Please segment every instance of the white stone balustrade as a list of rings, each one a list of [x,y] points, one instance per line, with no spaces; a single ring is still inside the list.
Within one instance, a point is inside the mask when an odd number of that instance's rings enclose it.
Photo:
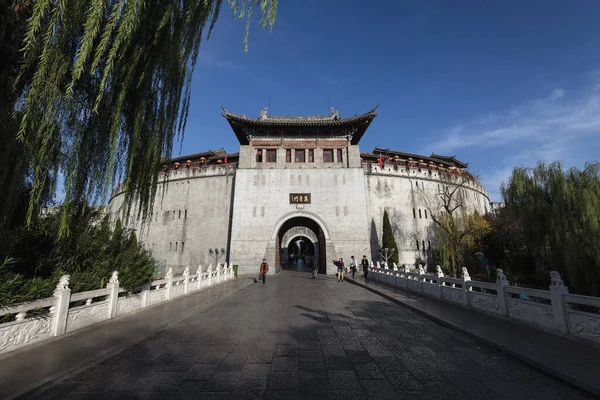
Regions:
[[[464,275],[460,278],[445,277],[440,267],[436,266],[436,274],[425,273],[423,266],[419,265],[416,273],[411,273],[407,267],[394,270],[379,268],[371,265],[369,279],[405,290],[414,292],[471,308],[511,319],[515,321],[553,332],[568,334],[600,343],[600,298],[571,294],[556,271],[551,271],[551,284],[548,291],[511,286],[502,270],[497,268],[497,279],[496,283],[472,281],[466,269],[462,269]]]
[[[139,294],[127,295],[124,289],[119,288],[118,271],[113,272],[106,288],[72,294],[69,285],[70,276],[66,275],[61,278],[52,297],[21,304],[0,310],[0,317],[10,314],[15,316],[14,321],[0,324],[0,355],[49,338],[62,335],[93,324],[114,318],[119,315],[130,313],[224,282],[234,279],[232,263],[226,264],[213,269],[212,264],[204,271],[200,264],[194,274],[190,273],[190,266],[186,267],[181,276],[173,276],[172,268],[169,269],[164,279],[154,281],[146,285]],[[48,314],[34,317],[27,317],[28,311],[48,309]],[[85,305],[76,305],[84,301]]]

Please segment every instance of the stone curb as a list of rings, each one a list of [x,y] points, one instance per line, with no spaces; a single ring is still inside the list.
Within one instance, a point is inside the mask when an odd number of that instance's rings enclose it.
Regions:
[[[249,279],[250,275],[239,275],[234,280],[240,279],[244,281],[239,288],[221,294],[208,304],[203,304],[187,312],[183,313],[178,321],[161,325],[154,331],[148,334],[144,335],[139,339],[121,346],[114,346],[111,348],[100,352],[98,356],[84,361],[79,365],[70,369],[61,371],[49,377],[42,381],[31,384],[7,397],[1,398],[4,400],[24,400],[32,396],[41,394],[51,388],[71,377],[102,362],[115,356],[127,349],[159,334],[169,327],[174,325],[184,319],[193,312],[197,312],[213,305],[226,298],[239,290],[251,285],[253,281]],[[174,301],[196,294],[202,293],[204,291],[199,291],[178,297]],[[147,308],[149,309],[163,305],[166,303],[159,303]],[[102,321],[102,323],[110,323],[116,320]],[[131,315],[122,315],[123,319]],[[233,281],[223,282],[224,284]]]
[[[600,398],[600,388],[591,386],[572,375],[568,375],[563,372],[535,360],[514,350],[494,342],[478,334],[446,320],[430,314],[425,311],[367,285],[362,284],[351,278],[345,277],[350,283],[363,288],[388,300],[399,305],[406,307],[435,322],[466,334],[471,337],[487,344],[545,373],[561,380],[572,386],[589,393]],[[393,288],[385,288],[391,290],[397,290]]]

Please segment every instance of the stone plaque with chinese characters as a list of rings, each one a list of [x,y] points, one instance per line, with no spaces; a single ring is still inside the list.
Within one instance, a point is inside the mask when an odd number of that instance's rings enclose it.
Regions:
[[[289,198],[290,200],[290,204],[311,204],[311,194],[309,193],[290,193]]]

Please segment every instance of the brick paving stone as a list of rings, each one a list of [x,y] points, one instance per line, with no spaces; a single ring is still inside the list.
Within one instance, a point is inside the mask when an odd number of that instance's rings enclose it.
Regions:
[[[219,366],[218,364],[198,364],[191,367],[183,376],[183,380],[202,381],[208,380],[213,374]]]
[[[360,350],[356,351],[352,350],[346,350],[346,354],[349,359],[354,363],[358,363],[373,362],[373,357],[365,350]],[[363,349],[365,348],[360,347]]]
[[[354,399],[448,399],[483,398],[492,400],[509,399],[586,399],[591,397],[463,334],[433,322],[355,285],[338,284],[333,278],[320,276],[316,281],[308,280],[303,273],[285,271],[272,278],[269,285],[251,285],[197,314],[191,313],[187,319],[62,382],[57,386],[27,399],[133,398],[142,399]]]
[[[280,390],[297,389],[299,384],[299,375],[297,371],[292,372],[272,372],[268,380],[268,390]]]
[[[355,372],[351,370],[346,371],[328,371],[329,380],[332,389],[337,390],[356,390],[360,389],[360,385]]]
[[[275,357],[272,365],[273,371],[298,371],[298,357]]]
[[[386,377],[382,371],[376,363],[355,363],[354,366],[358,379],[363,380],[369,380],[386,379]]]
[[[268,390],[265,395],[265,400],[295,400],[299,398],[299,395],[297,390]]]
[[[279,356],[297,356],[298,354],[298,350],[297,346],[284,344],[281,344],[277,346],[276,355]]]
[[[319,362],[323,360],[323,355],[321,351],[307,350],[300,350],[298,354],[299,358],[299,362]]]
[[[344,357],[346,356],[344,348],[340,345],[323,345],[321,347],[324,357]]]
[[[423,385],[411,372],[405,371],[395,371],[386,371],[385,375],[393,385],[397,391],[419,391],[424,389]]]
[[[390,382],[386,381],[376,380],[364,380],[359,382],[364,392],[365,392],[369,400],[389,400],[398,399],[399,395]]]
[[[255,380],[263,381],[261,380],[267,381],[270,369],[270,364],[247,364],[242,372],[240,379],[242,381],[257,381]]]
[[[367,398],[365,394],[360,390],[331,390],[331,400],[366,400]]]
[[[258,364],[268,364],[272,363],[274,355],[272,350],[255,350],[250,356],[248,360],[249,363]]]
[[[325,365],[327,370],[352,370],[353,366],[350,360],[346,357],[332,356],[334,357],[325,357]]]
[[[326,371],[324,368],[323,370],[313,371],[304,370],[300,370],[298,375],[300,384],[307,384],[313,381],[328,380],[328,376]]]

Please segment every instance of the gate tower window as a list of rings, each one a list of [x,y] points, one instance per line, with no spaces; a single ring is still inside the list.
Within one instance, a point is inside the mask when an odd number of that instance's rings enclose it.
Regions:
[[[277,150],[275,149],[267,149],[266,152],[266,161],[269,162],[276,162],[277,157]]]
[[[291,149],[286,149],[286,161],[287,163],[291,163]]]
[[[309,152],[308,157],[308,162],[314,162],[314,149],[309,149],[308,152]]]
[[[256,162],[258,163],[262,163],[262,149],[256,149]]]
[[[303,149],[296,149],[295,151],[294,149],[295,158],[295,162],[299,162],[304,163],[305,161],[305,150]]]
[[[342,149],[337,149],[337,162],[343,162],[343,153]]]
[[[323,149],[323,162],[333,162],[333,149]]]

